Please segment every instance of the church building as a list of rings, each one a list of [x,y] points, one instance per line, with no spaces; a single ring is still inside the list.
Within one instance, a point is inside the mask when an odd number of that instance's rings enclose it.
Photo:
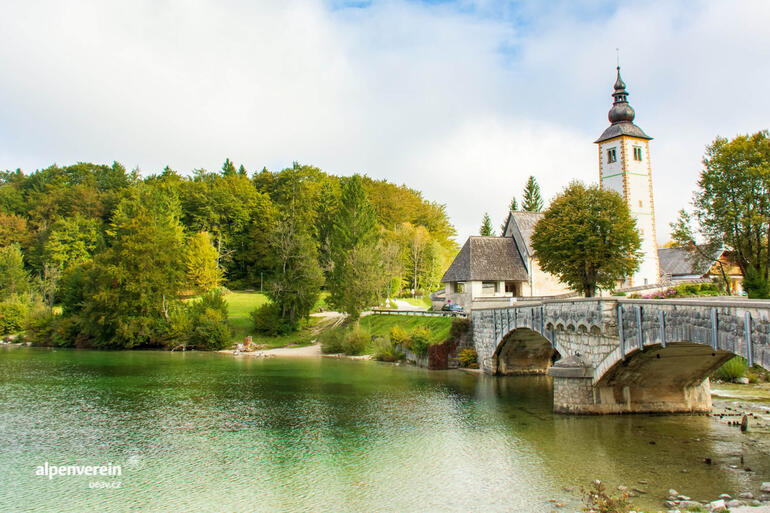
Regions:
[[[510,212],[502,237],[469,237],[442,279],[445,289],[434,296],[437,306],[449,301],[461,305],[466,309],[500,306],[517,298],[548,297],[573,294],[571,290],[554,276],[542,271],[533,255],[531,239],[535,226],[543,214],[528,212]],[[653,139],[634,123],[635,112],[628,102],[628,94],[618,66],[613,95],[614,101],[608,115],[611,124],[595,142],[598,146],[600,187],[618,192],[624,199],[636,221],[641,236],[643,257],[638,271],[618,284],[618,288],[653,286],[661,281],[667,270],[661,269],[656,238],[649,141]],[[671,262],[671,258],[666,258],[671,265],[690,265],[682,262]]]

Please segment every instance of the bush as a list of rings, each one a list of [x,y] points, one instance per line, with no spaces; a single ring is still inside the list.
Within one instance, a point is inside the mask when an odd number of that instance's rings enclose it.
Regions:
[[[258,307],[250,313],[255,331],[270,336],[286,335],[294,331],[294,327],[287,321],[281,318],[280,306],[272,302],[268,302]]]
[[[327,354],[336,354],[344,352],[344,343],[345,333],[342,328],[332,328],[322,332],[319,337],[322,353]]]
[[[389,335],[390,341],[394,344],[404,344],[408,337],[406,331],[400,326],[395,324],[390,330]]]
[[[187,313],[188,323],[186,342],[190,347],[202,350],[217,350],[228,346],[231,342],[232,333],[227,322],[228,312],[228,307],[221,290],[216,290],[202,295],[199,300],[189,304]],[[184,318],[180,315],[179,320],[184,324]]]
[[[16,333],[20,331],[24,328],[28,310],[27,305],[21,301],[5,301],[0,303],[0,335],[4,335]]]
[[[467,348],[460,351],[458,358],[461,367],[470,368],[478,368],[477,353],[475,349]]]
[[[364,353],[371,340],[370,332],[366,329],[357,324],[347,334],[344,339],[343,346],[343,352],[348,355],[359,355]]]
[[[431,332],[429,328],[425,326],[417,326],[411,331],[407,346],[413,352],[418,355],[423,356],[427,353],[428,346],[431,344]]]
[[[622,297],[626,296],[626,292],[622,291],[613,291],[612,290],[611,295],[617,297]]]
[[[453,319],[452,324],[450,328],[450,337],[456,340],[465,334],[470,330],[470,320],[467,318],[457,318],[457,317]]]
[[[373,342],[373,355],[376,360],[389,362],[393,362],[405,359],[405,354],[395,348],[395,344],[391,341],[381,337],[377,337]]]
[[[738,378],[746,376],[748,369],[747,361],[743,358],[738,356],[735,356],[723,364],[715,373],[715,377],[723,381],[732,381]]]

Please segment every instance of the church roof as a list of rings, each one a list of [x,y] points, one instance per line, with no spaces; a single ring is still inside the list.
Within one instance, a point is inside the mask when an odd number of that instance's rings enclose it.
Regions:
[[[545,215],[541,212],[513,211],[510,214],[512,220],[516,225],[521,236],[524,247],[526,251],[527,255],[531,256],[534,252],[534,251],[531,245],[531,241],[537,222]]]
[[[492,281],[526,281],[528,277],[527,271],[511,237],[500,237],[470,236],[442,278],[441,282]]]
[[[716,250],[710,258],[692,258],[690,252],[687,248],[679,247],[672,248],[659,248],[658,253],[661,273],[671,275],[672,277],[683,276],[695,276],[700,277],[706,274],[723,253],[723,249]],[[698,246],[704,251],[706,246]]]
[[[643,130],[631,122],[626,121],[616,123],[607,128],[595,142],[598,143],[617,137],[625,135],[649,140],[653,138],[643,132]]]
[[[618,65],[617,72],[617,77],[614,87],[614,91],[612,95],[614,99],[613,105],[608,114],[608,118],[611,124],[594,143],[599,143],[617,137],[624,135],[645,139],[653,139],[648,136],[637,126],[633,123],[635,116],[635,112],[628,101],[628,94],[625,83],[620,76],[620,68]]]

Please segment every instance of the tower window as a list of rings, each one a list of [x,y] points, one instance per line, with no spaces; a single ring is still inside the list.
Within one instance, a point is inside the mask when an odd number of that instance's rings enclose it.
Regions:
[[[641,200],[639,200],[639,207],[642,208],[643,208],[643,201]]]
[[[637,146],[633,147],[634,160],[638,161],[642,161],[642,148]]]
[[[607,157],[608,163],[612,163],[616,162],[617,158],[616,157],[616,148],[612,148],[607,151]]]

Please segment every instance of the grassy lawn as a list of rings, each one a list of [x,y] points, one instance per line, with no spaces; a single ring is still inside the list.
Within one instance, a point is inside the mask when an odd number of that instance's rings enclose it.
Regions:
[[[432,305],[432,302],[429,296],[425,296],[419,297],[414,298],[410,297],[406,297],[396,298],[399,300],[408,302],[410,305],[418,307],[431,309]]]
[[[319,319],[313,318],[296,333],[284,336],[271,337],[253,333],[252,322],[250,314],[253,310],[269,301],[266,295],[256,292],[233,291],[225,296],[228,306],[228,320],[233,329],[233,343],[242,343],[245,336],[252,335],[255,344],[267,346],[271,348],[285,346],[290,344],[299,345],[308,345],[316,337],[318,332],[322,327]],[[317,311],[323,305],[328,293],[323,292],[314,310]]]
[[[431,331],[431,339],[435,342],[442,342],[448,339],[452,322],[452,317],[429,317],[397,315],[369,315],[360,319],[360,325],[368,330],[372,336],[377,336],[387,338],[390,330],[394,325],[399,325],[408,333],[417,326],[427,326]]]

